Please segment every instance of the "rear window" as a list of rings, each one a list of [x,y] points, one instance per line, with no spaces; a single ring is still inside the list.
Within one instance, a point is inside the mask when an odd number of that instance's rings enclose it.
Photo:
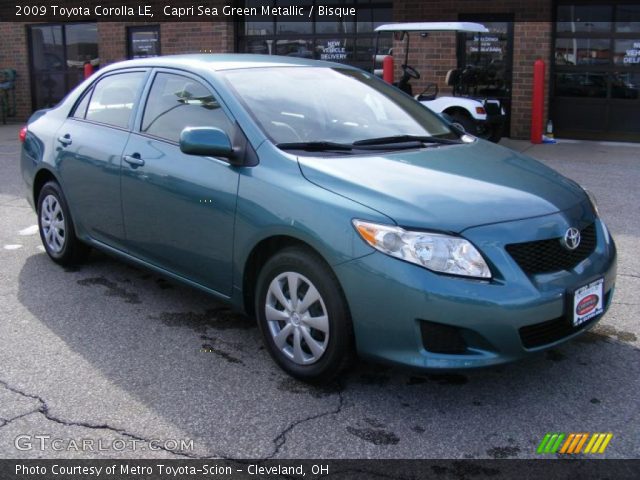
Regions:
[[[136,98],[145,76],[145,72],[129,72],[108,76],[98,81],[91,96],[86,113],[85,119],[117,127],[124,128],[128,127]]]

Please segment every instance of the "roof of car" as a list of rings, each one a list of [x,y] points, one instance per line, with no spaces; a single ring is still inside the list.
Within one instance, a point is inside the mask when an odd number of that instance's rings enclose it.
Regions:
[[[183,54],[181,55],[171,55],[124,61],[108,66],[112,68],[137,67],[195,67],[206,68],[217,71],[225,70],[270,67],[297,66],[319,66],[330,67],[353,68],[343,64],[295,57],[268,55],[242,54]]]

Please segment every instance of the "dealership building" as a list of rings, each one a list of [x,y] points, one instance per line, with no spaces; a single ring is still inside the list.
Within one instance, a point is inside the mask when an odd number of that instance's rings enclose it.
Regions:
[[[0,22],[0,68],[14,68],[18,74],[15,88],[16,120],[24,121],[32,111],[53,105],[83,79],[87,62],[96,69],[120,60],[158,55],[207,52],[218,53],[241,52],[295,56],[328,60],[371,69],[376,37],[374,30],[377,25],[394,22],[469,21],[484,23],[489,33],[438,32],[412,37],[409,46],[409,63],[421,73],[420,79],[412,81],[415,94],[436,83],[441,94],[451,94],[452,88],[446,81],[448,72],[455,69],[471,74],[466,92],[482,97],[500,98],[509,114],[505,134],[514,138],[528,138],[530,133],[534,62],[540,58],[546,63],[545,86],[545,126],[551,119],[557,137],[640,142],[640,1],[523,0],[397,0],[304,0],[300,1],[264,0],[228,1],[210,0],[207,5],[263,6],[312,6],[357,7],[355,15],[301,21],[294,17],[236,15],[233,20],[199,21],[208,17],[171,18],[165,15],[160,22],[115,22],[83,17],[82,21],[34,22]],[[381,51],[394,53],[397,79],[404,59],[403,42],[389,35],[379,38]],[[146,1],[160,13],[168,2]]]

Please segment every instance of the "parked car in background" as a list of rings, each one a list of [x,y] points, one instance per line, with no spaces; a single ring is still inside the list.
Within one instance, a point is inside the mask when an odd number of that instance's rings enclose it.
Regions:
[[[355,355],[425,370],[477,368],[512,361],[555,346],[589,329],[601,318],[611,302],[616,276],[616,247],[591,198],[579,185],[531,158],[463,133],[399,90],[367,72],[342,65],[288,57],[248,55],[185,55],[128,61],[107,66],[82,83],[55,108],[36,112],[22,131],[21,168],[28,200],[36,208],[43,246],[53,261],[63,265],[81,261],[91,246],[203,290],[256,318],[269,354],[287,373],[306,381],[327,381],[340,373]]]

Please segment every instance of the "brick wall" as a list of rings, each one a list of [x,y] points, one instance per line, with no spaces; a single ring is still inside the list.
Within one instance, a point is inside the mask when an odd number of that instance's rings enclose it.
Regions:
[[[9,121],[23,121],[31,114],[31,93],[29,77],[28,56],[26,32],[26,27],[21,23],[0,22],[0,37],[2,43],[0,49],[0,69],[9,68],[15,68],[17,72],[15,95],[16,93],[17,114],[15,118],[10,118]]]
[[[161,55],[208,52],[217,53],[232,52],[234,47],[234,27],[232,23],[226,22],[170,22],[160,24]],[[100,58],[102,66],[126,59],[127,55],[127,36],[126,31],[127,27],[145,25],[140,23],[100,22],[98,25]]]
[[[234,24],[229,22],[173,22],[160,24],[161,53],[165,55],[183,53],[198,53],[202,51],[210,51],[214,53],[232,52],[234,48]],[[3,40],[0,49],[0,68],[16,68],[18,75],[16,84],[17,114],[12,120],[22,122],[26,120],[32,112],[31,91],[27,34],[27,25],[23,23],[0,22],[0,36]],[[127,27],[145,25],[145,23],[98,22],[99,55],[102,67],[127,58]]]
[[[532,0],[527,2],[511,0],[484,1],[470,0],[452,0],[446,3],[434,0],[405,0],[394,3],[394,21],[402,22],[433,21],[450,21],[458,19],[461,14],[513,14],[515,20],[513,62],[513,75],[511,136],[515,138],[529,138],[530,124],[533,65],[536,59],[541,58],[548,64],[551,52],[552,25],[550,21],[552,4],[551,0]],[[447,70],[457,67],[456,34],[438,32],[423,39],[416,35],[411,38],[409,57],[409,64],[415,66],[422,74],[420,81],[413,81],[414,93],[419,93],[428,82],[438,83],[441,93],[451,93],[451,88],[446,86],[444,82]],[[400,75],[399,65],[404,59],[403,42],[395,42],[394,47],[397,68],[396,79]],[[548,94],[545,98],[545,125],[548,111]],[[549,76],[547,67],[546,93],[548,93]]]
[[[529,133],[533,63],[538,57],[548,61],[550,57],[552,26],[550,22],[552,4],[551,0],[532,0],[527,2],[512,0],[481,1],[475,0],[452,0],[446,3],[436,0],[400,0],[394,3],[394,21],[450,21],[459,18],[460,14],[496,13],[513,14],[515,19],[512,112],[512,137],[527,138]],[[161,54],[198,52],[208,50],[215,52],[231,52],[234,48],[234,24],[225,22],[173,22],[160,24]],[[410,61],[422,74],[422,79],[413,83],[416,94],[429,82],[439,83],[441,92],[448,93],[451,89],[444,84],[446,71],[457,66],[456,51],[456,36],[452,33],[435,33],[424,39],[414,35],[411,42]],[[17,96],[19,104],[17,120],[23,121],[31,113],[31,98],[28,65],[27,37],[25,24],[0,22],[0,35],[4,42],[0,46],[0,68],[11,67],[18,69]],[[99,44],[99,55],[103,66],[127,58],[126,27],[145,23],[128,23],[100,22],[98,26]],[[397,58],[398,78],[400,60],[404,55],[402,43],[396,42],[394,50]],[[549,106],[545,104],[545,120]],[[223,0],[211,0],[214,5]]]

